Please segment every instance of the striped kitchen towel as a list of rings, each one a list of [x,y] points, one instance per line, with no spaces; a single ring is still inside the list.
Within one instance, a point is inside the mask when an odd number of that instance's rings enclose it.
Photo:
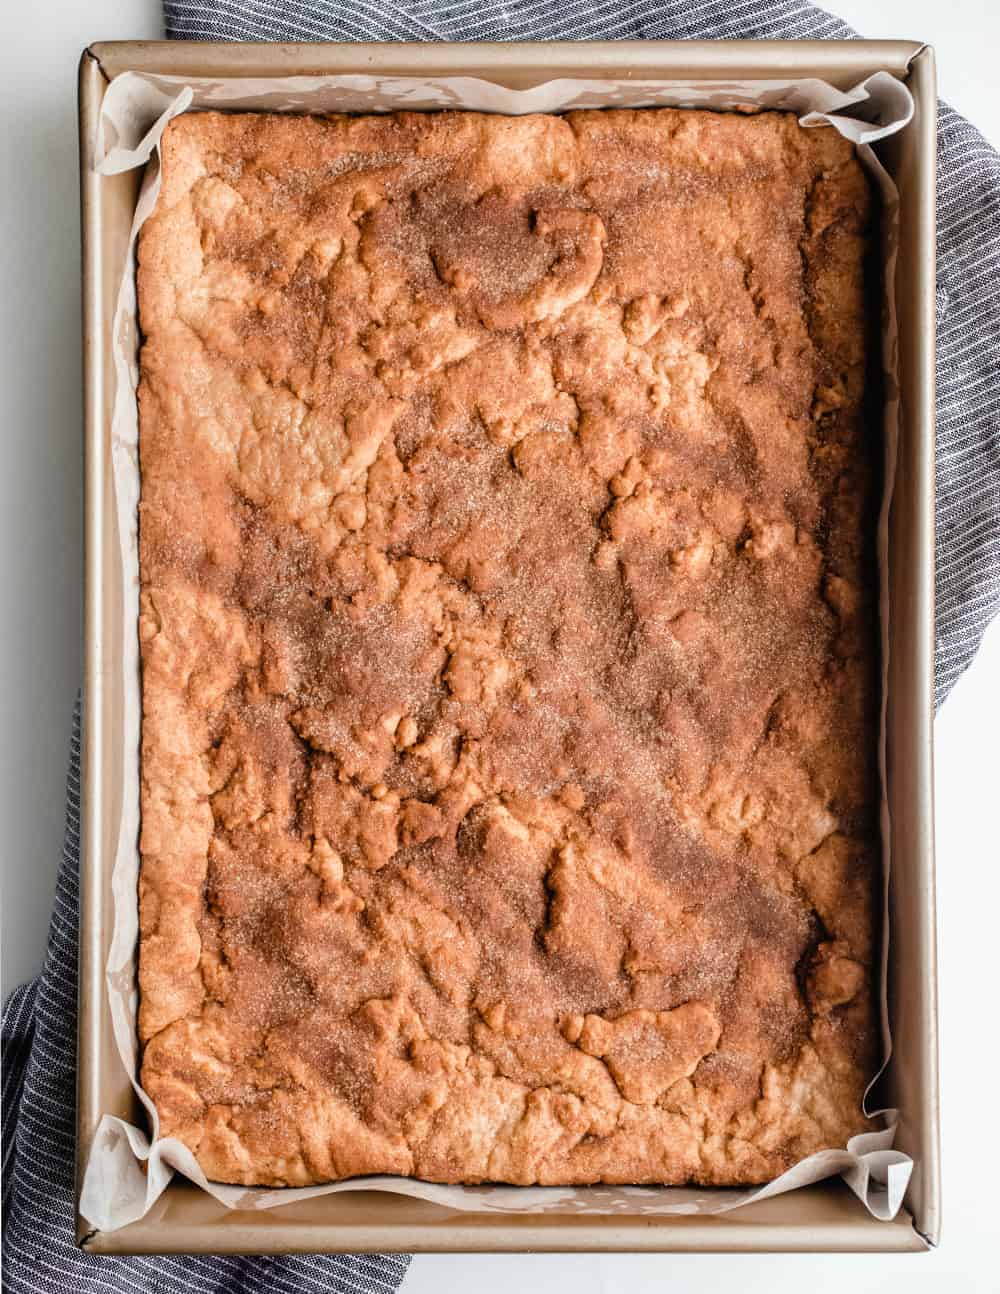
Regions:
[[[943,103],[939,110],[938,252],[936,704],[940,704],[974,655],[989,622],[1000,607],[1000,171],[1000,158],[974,127]],[[845,22],[801,0],[521,0],[492,4],[467,0],[164,0],[167,31],[172,38],[208,40],[352,40],[356,41],[666,39],[845,39],[858,35]]]
[[[406,1256],[243,1258],[208,1257],[98,1258],[81,1253],[73,1245],[73,1130],[79,814],[79,715],[74,722],[65,841],[45,966],[39,980],[16,991],[5,1005],[3,1020],[4,1291],[179,1291],[392,1291],[408,1267]],[[938,436],[937,667],[936,698],[939,703],[970,660],[1000,600],[1000,396],[995,379],[1000,363],[1000,159],[973,127],[944,105],[939,116]],[[855,35],[842,21],[798,0],[518,0],[496,5],[460,0],[165,0],[167,33],[174,38],[222,40],[364,40],[734,38],[843,38]]]
[[[39,979],[14,991],[3,1007],[3,1294],[83,1294],[91,1290],[107,1294],[384,1294],[396,1291],[409,1265],[409,1255],[355,1255],[264,1257],[203,1256],[128,1257],[88,1255],[75,1247],[74,1154],[78,871],[80,847],[80,705],[74,715],[67,790],[66,830],[45,962]]]

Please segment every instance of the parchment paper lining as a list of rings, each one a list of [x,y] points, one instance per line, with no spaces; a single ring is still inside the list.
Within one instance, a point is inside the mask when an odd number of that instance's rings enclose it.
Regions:
[[[136,954],[138,933],[140,690],[138,621],[138,346],[135,253],[138,230],[154,208],[159,190],[159,140],[169,120],[183,111],[212,108],[320,113],[452,108],[520,114],[608,106],[675,106],[722,110],[783,109],[797,112],[804,127],[833,127],[853,142],[881,193],[884,426],[884,491],[878,522],[882,695],[879,747],[884,886],[881,973],[881,1019],[886,1067],[891,1050],[887,1004],[889,819],[885,788],[885,699],[888,657],[888,516],[895,474],[898,431],[897,334],[893,289],[898,241],[898,192],[870,145],[908,124],[915,109],[905,85],[881,71],[845,93],[817,79],[681,82],[561,79],[519,92],[479,79],[349,76],[235,79],[192,78],[126,73],[112,80],[103,101],[96,152],[98,173],[109,175],[148,165],[135,214],[112,328],[116,391],[110,434],[113,481],[123,575],[122,645],[124,678],[122,810],[112,874],[114,929],[105,976],[115,1038],[122,1062],[149,1117],[154,1137],[114,1116],[102,1117],[88,1160],[80,1204],[81,1214],[98,1229],[111,1232],[145,1215],[177,1170],[230,1209],[262,1209],[344,1190],[375,1190],[405,1194],[455,1210],[482,1212],[566,1212],[591,1215],[718,1214],[840,1173],[874,1218],[891,1221],[900,1207],[914,1163],[893,1147],[896,1111],[869,1111],[866,1092],[866,1111],[883,1124],[880,1130],[851,1138],[846,1147],[818,1152],[762,1188],[443,1186],[384,1175],[303,1188],[251,1189],[208,1182],[190,1151],[176,1139],[160,1137],[156,1109],[138,1082]]]

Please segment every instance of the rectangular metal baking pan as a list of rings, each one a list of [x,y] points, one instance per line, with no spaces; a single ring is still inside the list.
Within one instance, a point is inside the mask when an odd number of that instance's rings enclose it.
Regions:
[[[938,1243],[940,1194],[932,785],[935,181],[936,96],[933,51],[904,41],[794,42],[647,42],[604,43],[418,44],[228,44],[121,42],[95,44],[81,56],[79,87],[83,272],[86,522],[85,678],[77,1168],[79,1179],[96,1126],[105,1112],[136,1120],[136,1101],[114,1046],[102,979],[111,933],[110,876],[120,803],[122,675],[120,624],[122,578],[115,540],[109,437],[114,388],[110,326],[139,179],[137,172],[102,179],[93,173],[94,140],[102,99],[111,78],[128,70],[217,77],[375,72],[408,75],[465,74],[523,89],[558,76],[694,80],[818,76],[844,88],[881,68],[906,81],[916,101],[915,120],[878,148],[901,196],[901,240],[897,295],[903,425],[890,533],[891,656],[888,689],[888,790],[892,822],[890,993],[894,1054],[885,1097],[902,1112],[897,1143],[917,1161],[903,1210],[892,1224],[874,1221],[839,1181],[819,1184],[717,1217],[583,1217],[459,1213],[404,1197],[366,1192],[342,1193],[263,1212],[231,1212],[177,1177],[146,1217],[114,1233],[95,1232],[78,1217],[77,1242],[90,1253],[252,1253],[408,1251],[919,1251]]]

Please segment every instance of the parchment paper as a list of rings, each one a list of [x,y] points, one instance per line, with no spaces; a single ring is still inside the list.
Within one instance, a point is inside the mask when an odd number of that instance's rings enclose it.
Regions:
[[[887,518],[894,477],[898,431],[894,294],[899,195],[869,146],[910,122],[914,106],[905,85],[881,71],[845,93],[817,79],[697,82],[557,80],[520,92],[478,79],[347,76],[252,79],[191,79],[126,73],[113,80],[104,98],[97,142],[97,171],[108,176],[148,164],[133,223],[113,327],[116,391],[111,430],[111,452],[123,578],[124,758],[121,818],[112,877],[114,931],[105,975],[114,1033],[121,1059],[148,1114],[153,1136],[109,1114],[102,1118],[88,1159],[80,1205],[81,1214],[99,1230],[113,1231],[146,1214],[177,1170],[229,1208],[262,1209],[344,1190],[380,1190],[419,1198],[457,1211],[566,1212],[591,1215],[718,1214],[840,1173],[874,1218],[890,1221],[899,1209],[913,1166],[909,1158],[893,1148],[896,1111],[868,1111],[883,1127],[808,1158],[763,1188],[590,1187],[442,1186],[386,1175],[304,1188],[251,1189],[208,1182],[190,1151],[176,1139],[160,1137],[156,1110],[138,1082],[137,987],[140,688],[138,634],[138,385],[135,250],[138,231],[153,209],[159,190],[159,140],[169,120],[185,110],[216,108],[320,113],[452,108],[519,114],[605,106],[674,106],[724,110],[784,109],[798,112],[804,126],[834,128],[857,145],[860,157],[878,184],[882,199],[883,327],[885,487],[878,527],[883,697],[880,745],[884,894],[881,1003],[885,1066],[891,1050],[885,984],[888,950],[888,810],[885,797],[885,683],[888,654]]]

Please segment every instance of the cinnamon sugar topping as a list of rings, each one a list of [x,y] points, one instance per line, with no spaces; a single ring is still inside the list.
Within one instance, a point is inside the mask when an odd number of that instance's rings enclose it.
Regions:
[[[140,238],[143,736],[140,1009],[144,1080],[167,1134],[181,1138],[215,1180],[281,1186],[384,1171],[446,1182],[758,1182],[865,1127],[859,1101],[874,1061],[871,896],[875,882],[872,489],[864,431],[867,184],[848,144],[832,131],[802,131],[791,116],[649,110],[506,118],[454,113],[325,119],[204,113],[179,117],[164,134],[162,195]]]

